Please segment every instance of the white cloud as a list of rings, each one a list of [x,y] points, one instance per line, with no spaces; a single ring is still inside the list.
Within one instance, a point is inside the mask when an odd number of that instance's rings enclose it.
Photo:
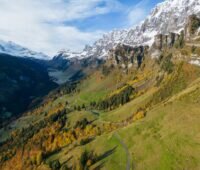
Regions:
[[[84,19],[89,17],[103,14],[120,9],[122,5],[116,0],[51,0],[0,0],[0,39],[8,41],[12,40],[13,41],[19,44],[37,51],[41,51],[51,55],[55,54],[59,50],[63,48],[68,48],[74,50],[79,50],[83,48],[84,44],[92,42],[98,38],[102,33],[101,31],[89,32],[83,32],[75,27],[64,25],[63,22]]]
[[[149,4],[149,0],[143,0],[141,1],[137,4],[132,7],[128,10],[128,25],[130,26],[134,26],[143,20],[147,15],[149,11],[148,9],[149,7],[148,2]]]
[[[136,8],[132,10],[131,9],[131,13],[130,11],[128,18],[129,20],[129,24],[131,25],[135,25],[139,23],[138,22],[142,21],[146,15],[146,13],[144,9],[140,8]]]

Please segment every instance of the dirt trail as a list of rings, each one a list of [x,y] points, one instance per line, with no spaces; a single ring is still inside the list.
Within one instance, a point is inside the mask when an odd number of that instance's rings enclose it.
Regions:
[[[130,170],[131,168],[131,155],[130,154],[127,146],[123,141],[117,132],[115,132],[114,135],[118,140],[121,145],[124,149],[126,153],[127,161],[126,166],[126,170]]]

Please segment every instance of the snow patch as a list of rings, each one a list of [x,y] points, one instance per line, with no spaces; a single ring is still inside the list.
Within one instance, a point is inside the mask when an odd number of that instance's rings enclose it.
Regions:
[[[7,54],[18,57],[24,57],[40,59],[44,60],[48,60],[50,57],[42,53],[40,53],[30,50],[27,48],[21,46],[15,43],[10,41],[8,42],[1,40],[0,41],[0,53]]]
[[[200,66],[200,60],[191,60],[189,63],[193,65],[195,65]]]
[[[155,7],[147,18],[137,26],[129,29],[119,30],[114,30],[108,33],[103,35],[101,39],[97,40],[92,46],[86,46],[82,53],[75,55],[78,59],[84,58],[91,57],[101,58],[106,57],[110,49],[113,49],[116,45],[120,43],[125,44],[130,46],[134,46],[145,45],[152,46],[154,40],[154,36],[159,33],[164,34],[168,34],[169,32],[180,33],[184,28],[186,22],[190,14],[196,14],[200,17],[200,0],[165,0],[164,2],[160,3]],[[72,54],[68,56],[73,56]]]

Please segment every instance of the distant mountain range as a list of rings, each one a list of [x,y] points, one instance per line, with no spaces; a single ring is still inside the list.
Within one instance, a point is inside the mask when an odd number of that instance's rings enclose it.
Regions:
[[[167,34],[171,32],[179,33],[183,29],[187,19],[191,14],[195,14],[200,17],[200,0],[167,0],[161,3],[160,3],[155,7],[147,18],[137,26],[127,29],[118,30],[114,30],[108,33],[103,35],[101,39],[97,40],[92,46],[86,45],[82,52],[75,52],[68,50],[62,50],[57,53],[58,54],[53,57],[57,58],[57,57],[65,59],[74,59],[72,58],[81,59],[92,57],[101,59],[105,59],[107,55],[109,50],[115,47],[119,44],[123,44],[132,46],[147,45],[151,46],[154,41],[154,36],[160,33],[163,34]],[[45,60],[52,58],[44,54],[39,52],[35,52],[12,42],[7,42],[0,40],[0,53],[8,54],[14,56],[34,58]]]
[[[8,42],[1,40],[0,41],[0,53],[4,54],[8,54],[13,56],[24,57],[40,59],[44,60],[48,60],[50,57],[40,52],[36,52],[29,49],[21,46],[15,43],[10,41]]]

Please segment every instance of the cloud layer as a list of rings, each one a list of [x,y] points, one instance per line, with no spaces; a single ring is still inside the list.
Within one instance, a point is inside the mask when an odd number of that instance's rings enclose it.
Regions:
[[[79,50],[83,48],[83,44],[92,42],[98,38],[102,33],[102,31],[87,32],[83,32],[74,27],[66,25],[64,22],[74,20],[87,18],[92,16],[104,14],[114,10],[118,10],[120,7],[120,3],[114,0],[84,0],[86,1],[78,0],[22,0],[18,0],[16,3],[16,0],[0,0],[0,38],[7,41],[11,40],[22,45],[30,48],[34,50],[41,51],[51,55],[55,54],[56,51],[63,48],[68,48],[74,50]]]
[[[73,50],[81,50],[84,46],[84,44],[92,43],[102,35],[103,31],[97,29],[89,32],[80,30],[75,26],[71,26],[66,23],[78,20],[82,20],[84,23],[84,19],[101,15],[105,15],[114,12],[121,12],[126,10],[126,7],[118,0],[50,0],[0,0],[0,39],[7,41],[13,41],[21,45],[29,48],[36,51],[40,51],[45,53],[51,56],[61,49],[66,48]],[[130,24],[134,24],[144,16],[144,12],[141,8],[141,6],[135,6],[134,10],[128,11],[127,18]]]

